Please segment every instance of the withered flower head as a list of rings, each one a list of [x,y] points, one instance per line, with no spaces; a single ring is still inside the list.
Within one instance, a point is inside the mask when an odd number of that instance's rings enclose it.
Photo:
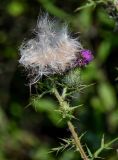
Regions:
[[[56,21],[49,18],[48,14],[44,15],[46,16],[43,16],[38,20],[36,30],[36,34],[35,38],[29,40],[25,43],[22,44],[20,48],[20,53],[21,57],[19,61],[25,68],[31,71],[29,75],[31,75],[33,78],[31,82],[32,83],[34,83],[38,81],[42,76],[43,75],[49,75],[57,73],[57,74],[61,74],[67,70],[68,68],[72,68],[73,64],[73,62],[77,59],[77,55],[83,50],[83,48],[80,42],[76,39],[71,37],[68,31],[68,29],[67,25],[61,25]]]

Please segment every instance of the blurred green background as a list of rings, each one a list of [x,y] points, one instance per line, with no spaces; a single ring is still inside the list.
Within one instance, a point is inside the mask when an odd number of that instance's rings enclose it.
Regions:
[[[26,74],[18,63],[19,55],[19,47],[24,39],[31,37],[35,27],[38,15],[45,11],[61,20],[69,23],[70,30],[74,36],[80,36],[80,39],[86,48],[90,48],[93,52],[95,59],[88,67],[83,70],[82,74],[82,78],[85,84],[95,83],[96,84],[86,89],[75,99],[73,99],[73,104],[84,104],[84,106],[75,113],[79,121],[74,122],[80,134],[87,131],[83,139],[83,140],[93,152],[99,147],[101,138],[104,132],[106,142],[118,136],[118,98],[117,100],[118,92],[118,83],[116,79],[118,74],[116,67],[118,67],[118,60],[117,56],[118,48],[118,32],[117,25],[111,17],[108,14],[103,7],[99,6],[95,8],[88,8],[75,13],[74,10],[83,4],[83,0],[0,0],[0,76],[0,160],[73,160],[77,160],[81,159],[78,153],[71,151],[65,151],[57,155],[53,153],[48,154],[51,148],[59,146],[60,138],[65,138],[70,134],[67,128],[66,124],[58,123],[58,116],[56,115],[54,110],[59,106],[55,99],[48,95],[39,101],[35,101],[35,108],[29,105],[30,94]],[[118,158],[116,151],[118,147],[118,142],[113,145],[114,149],[103,153],[101,156],[105,156],[107,160],[117,160]],[[31,89],[35,92],[35,88]]]

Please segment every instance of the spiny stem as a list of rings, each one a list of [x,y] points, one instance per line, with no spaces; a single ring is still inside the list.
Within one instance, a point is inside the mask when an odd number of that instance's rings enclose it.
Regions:
[[[53,91],[55,95],[59,102],[60,106],[61,106],[63,101],[64,101],[62,97],[60,95],[56,88],[53,88]]]
[[[73,124],[72,125],[71,121],[68,121],[67,123],[70,131],[74,139],[74,140],[76,147],[79,151],[83,160],[89,160],[80,142],[80,138],[79,140],[77,133],[75,131]]]
[[[79,138],[77,134],[71,121],[67,121],[68,126],[73,138],[77,149],[80,153],[81,154],[81,158],[84,160],[89,160],[82,146]],[[53,88],[53,92],[58,100],[61,108],[62,106],[63,108],[66,107],[62,105],[67,104],[68,104],[62,97],[62,95],[61,97],[57,89],[55,88]]]

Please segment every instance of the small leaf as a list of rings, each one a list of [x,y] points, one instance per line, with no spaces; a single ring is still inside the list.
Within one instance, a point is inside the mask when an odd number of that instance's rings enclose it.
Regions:
[[[87,146],[86,144],[86,146],[87,150],[90,157],[91,158],[93,158],[93,156],[90,150]]]
[[[94,156],[92,157],[97,158],[102,158],[97,156],[100,154],[104,149],[110,149],[109,145],[110,147],[114,142],[118,140],[118,137],[109,142],[105,144],[104,141],[104,137],[103,135],[102,142],[101,143],[103,147],[101,147],[93,154]],[[104,147],[103,145],[104,143]]]
[[[118,137],[105,144],[105,148],[107,148],[115,142],[118,141]]]
[[[84,134],[83,132],[79,138],[81,140],[86,133],[85,131]]]
[[[81,105],[75,106],[70,108],[71,112],[72,111],[76,109],[81,107],[82,106],[84,105],[82,103]]]

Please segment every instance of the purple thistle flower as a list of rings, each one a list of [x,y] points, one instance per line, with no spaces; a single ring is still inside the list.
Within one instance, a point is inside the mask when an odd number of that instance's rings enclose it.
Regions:
[[[90,50],[82,50],[81,53],[82,58],[87,62],[85,63],[88,63],[92,61],[93,60],[93,56]]]
[[[78,66],[82,67],[87,65],[88,63],[92,61],[94,57],[93,56],[90,50],[83,49],[80,53],[80,57],[77,58],[76,62],[76,66]]]

